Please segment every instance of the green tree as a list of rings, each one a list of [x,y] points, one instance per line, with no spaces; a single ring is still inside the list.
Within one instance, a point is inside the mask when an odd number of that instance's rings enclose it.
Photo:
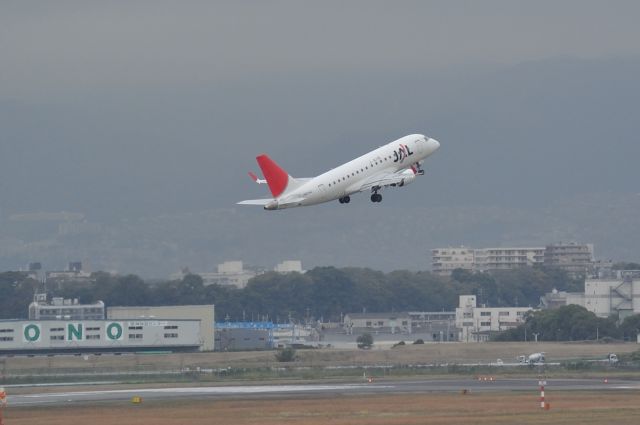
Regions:
[[[275,353],[275,357],[278,362],[291,362],[295,361],[296,357],[296,351],[294,348],[290,347],[285,347],[287,348],[280,349]]]
[[[494,340],[505,341],[524,340],[525,332],[531,340],[534,334],[538,335],[538,341],[568,341],[593,340],[599,337],[619,338],[621,334],[613,318],[600,318],[583,307],[575,305],[568,305],[556,309],[533,312],[526,316],[525,322],[516,328],[502,332],[494,336]]]
[[[28,277],[26,273],[20,272],[5,272],[0,274],[0,318],[5,319],[20,319],[28,317],[28,306],[33,300],[34,294],[38,291],[40,284],[36,281]]]
[[[635,315],[629,316],[624,319],[620,326],[620,331],[623,337],[627,340],[636,341],[638,333],[640,335],[640,313]]]
[[[634,262],[618,262],[614,264],[613,263],[612,269],[617,270],[640,270],[640,263]]]
[[[361,335],[356,339],[357,345],[357,347],[361,349],[370,349],[373,345],[374,342],[373,337],[370,333],[365,333]]]

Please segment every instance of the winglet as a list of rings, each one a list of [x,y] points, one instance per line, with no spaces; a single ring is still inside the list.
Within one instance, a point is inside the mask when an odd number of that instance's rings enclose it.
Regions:
[[[284,192],[289,182],[289,174],[284,170],[270,158],[265,154],[257,156],[256,158],[272,194],[275,199]]]

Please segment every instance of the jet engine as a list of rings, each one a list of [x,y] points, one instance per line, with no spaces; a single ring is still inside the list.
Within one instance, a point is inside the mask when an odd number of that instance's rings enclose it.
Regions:
[[[416,176],[416,175],[413,171],[409,169],[410,170],[406,170],[401,173],[401,179],[399,183],[397,185],[398,187],[402,187],[407,185],[411,183],[415,180]]]

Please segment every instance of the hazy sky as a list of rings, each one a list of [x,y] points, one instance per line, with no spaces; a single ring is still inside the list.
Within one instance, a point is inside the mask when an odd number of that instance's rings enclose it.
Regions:
[[[93,221],[110,222],[137,217],[230,208],[239,200],[266,196],[265,187],[255,187],[245,173],[256,168],[254,156],[266,150],[293,175],[312,176],[405,134],[423,132],[441,141],[442,148],[427,164],[427,179],[384,198],[401,207],[538,206],[593,192],[637,193],[637,172],[640,88],[640,1],[384,1],[321,2],[239,1],[154,1],[0,2],[0,210],[4,215],[30,211],[81,211]]]
[[[196,84],[222,85],[248,81],[257,83],[275,76],[306,73],[381,72],[395,73],[401,70],[431,72],[456,66],[505,65],[560,56],[599,58],[638,54],[640,4],[635,1],[577,1],[488,1],[394,2],[354,1],[350,2],[260,1],[199,2],[189,1],[112,1],[3,2],[0,8],[1,93],[3,97],[39,101],[71,98],[111,90],[133,90],[164,85],[180,87]]]

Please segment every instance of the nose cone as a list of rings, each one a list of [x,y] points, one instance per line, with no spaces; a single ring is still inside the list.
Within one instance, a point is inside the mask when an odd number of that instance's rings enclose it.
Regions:
[[[429,138],[428,142],[431,152],[435,152],[440,147],[440,143],[436,140],[432,138]]]

